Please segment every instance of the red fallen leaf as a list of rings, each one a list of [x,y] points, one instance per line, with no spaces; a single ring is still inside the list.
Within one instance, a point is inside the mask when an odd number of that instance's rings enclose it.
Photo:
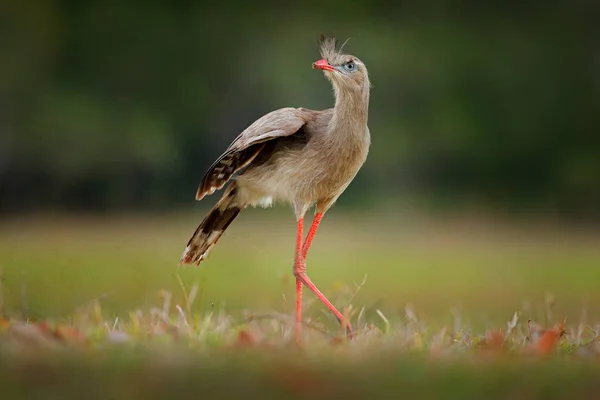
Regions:
[[[47,335],[52,335],[52,329],[51,329],[49,324],[45,321],[41,321],[34,325],[40,333]]]
[[[344,343],[344,339],[341,337],[333,337],[330,342],[332,346],[338,346]]]
[[[542,355],[546,355],[550,353],[555,349],[557,344],[562,337],[566,332],[564,323],[558,323],[554,328],[544,331],[537,343],[536,349],[538,354]]]
[[[556,344],[560,338],[559,334],[552,330],[548,330],[544,332],[544,333],[537,343],[537,352],[541,355],[545,355],[551,352],[555,348]]]
[[[69,328],[57,327],[53,333],[54,337],[61,340],[70,342],[75,343],[85,344],[88,342],[86,337],[79,331],[73,328]]]
[[[243,347],[248,347],[253,346],[256,342],[254,338],[248,331],[244,330],[240,330],[236,341],[234,346]]]
[[[10,320],[0,317],[0,329],[3,328],[9,327],[10,325]]]
[[[504,348],[505,338],[505,334],[503,330],[494,330],[487,332],[483,348],[489,350],[496,351],[500,351]]]

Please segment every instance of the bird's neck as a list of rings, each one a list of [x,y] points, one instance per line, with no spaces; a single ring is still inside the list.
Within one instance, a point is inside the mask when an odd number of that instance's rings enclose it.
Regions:
[[[335,102],[334,113],[330,123],[330,131],[332,135],[348,137],[356,136],[358,140],[364,135],[366,130],[368,119],[369,91],[366,90],[361,93],[359,92],[339,90],[335,89]]]

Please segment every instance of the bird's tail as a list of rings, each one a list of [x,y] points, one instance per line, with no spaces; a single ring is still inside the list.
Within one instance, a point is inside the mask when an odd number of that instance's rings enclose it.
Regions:
[[[209,251],[218,241],[222,234],[239,213],[246,206],[237,202],[237,185],[233,181],[227,188],[221,198],[212,210],[207,214],[190,239],[184,252],[181,258],[181,264],[198,264],[205,259]]]

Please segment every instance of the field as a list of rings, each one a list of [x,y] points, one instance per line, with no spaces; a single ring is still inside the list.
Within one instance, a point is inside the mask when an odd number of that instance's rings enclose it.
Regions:
[[[4,317],[0,322],[0,386],[14,398],[160,398],[191,394],[197,397],[260,395],[264,398],[388,398],[392,397],[503,398],[560,398],[589,397],[600,388],[600,344],[596,340],[600,327],[600,234],[596,231],[537,221],[519,223],[478,217],[409,217],[398,214],[358,214],[339,209],[326,217],[308,259],[308,274],[329,298],[350,317],[357,331],[356,339],[348,342],[333,317],[307,293],[305,297],[305,324],[301,346],[292,344],[294,288],[291,272],[295,229],[293,215],[287,210],[249,210],[238,219],[199,268],[177,266],[180,253],[203,213],[152,216],[34,216],[5,220],[0,226],[1,310]]]

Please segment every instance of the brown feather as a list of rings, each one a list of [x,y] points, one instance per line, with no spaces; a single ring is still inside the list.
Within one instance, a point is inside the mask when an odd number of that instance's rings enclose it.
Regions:
[[[202,260],[206,258],[210,250],[218,241],[227,228],[245,206],[236,202],[237,187],[235,182],[227,187],[222,197],[212,210],[208,213],[192,235],[181,258],[181,264],[199,264]]]
[[[201,183],[198,188],[196,195],[196,200],[200,200],[207,194],[211,194],[216,190],[220,190],[234,174],[252,162],[253,160],[264,147],[266,143],[262,142],[251,146],[240,151],[230,150],[226,152],[213,163],[206,173]]]
[[[233,175],[251,163],[264,147],[266,141],[295,134],[306,122],[296,108],[284,108],[273,111],[258,119],[241,133],[230,145],[227,149],[213,164],[205,174],[198,188],[196,195],[196,200],[201,200],[204,196],[222,188]]]

